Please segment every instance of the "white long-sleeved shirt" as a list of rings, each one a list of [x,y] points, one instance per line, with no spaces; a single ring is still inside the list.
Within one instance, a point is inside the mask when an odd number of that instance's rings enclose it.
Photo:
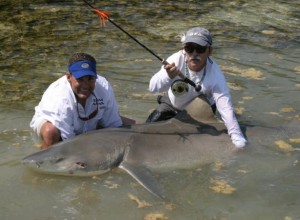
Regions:
[[[227,129],[230,136],[234,133],[242,135],[242,133],[234,112],[231,100],[230,92],[228,87],[224,76],[222,72],[214,60],[208,58],[206,67],[199,72],[195,72],[189,69],[186,64],[185,60],[186,56],[184,50],[180,50],[169,57],[167,60],[168,63],[175,63],[176,67],[185,75],[190,79],[197,84],[200,83],[201,87],[201,91],[197,93],[193,87],[189,86],[189,90],[187,94],[180,97],[176,97],[169,92],[169,97],[174,107],[180,110],[184,109],[192,100],[201,94],[204,94],[208,99],[211,105],[212,104],[216,103],[216,106]],[[163,65],[160,70],[151,78],[149,85],[149,90],[155,93],[164,92],[168,91],[170,87],[174,81],[181,78],[178,76],[172,79],[168,75]]]
[[[76,98],[69,82],[68,81],[66,76],[61,77],[50,85],[44,93],[40,102],[35,108],[35,113],[29,126],[34,129],[42,119],[49,121],[60,130],[62,139],[67,139],[88,131],[95,130],[97,126],[108,127],[118,127],[122,125],[122,122],[119,114],[117,105],[112,87],[104,77],[98,75],[96,80],[94,92],[95,96],[91,95],[87,100],[85,109],[81,104],[77,103]],[[81,117],[87,117],[97,109],[98,107],[98,112],[96,116],[90,120],[84,121],[79,118],[78,111]]]

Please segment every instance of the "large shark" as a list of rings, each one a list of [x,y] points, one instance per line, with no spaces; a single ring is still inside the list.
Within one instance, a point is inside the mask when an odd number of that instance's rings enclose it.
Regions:
[[[236,153],[223,123],[214,116],[209,105],[201,99],[196,99],[182,112],[174,118],[167,121],[146,124],[134,125],[126,127],[103,129],[83,134],[69,140],[61,142],[48,149],[37,152],[24,158],[21,162],[36,170],[46,173],[65,175],[98,175],[109,171],[118,167],[126,171],[143,186],[152,193],[161,198],[165,197],[157,182],[153,174],[157,170],[161,171],[169,169],[188,168],[195,168],[207,164],[228,159],[231,155]],[[247,127],[246,134],[251,144],[253,138],[255,143],[263,141],[261,136],[269,133],[274,129],[264,128],[256,128],[254,131],[251,127]],[[268,136],[269,142],[275,139]],[[278,133],[277,130],[274,134],[276,138]]]

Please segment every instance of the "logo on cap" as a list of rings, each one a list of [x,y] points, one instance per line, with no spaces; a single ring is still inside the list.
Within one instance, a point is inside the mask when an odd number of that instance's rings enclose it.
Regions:
[[[88,63],[83,63],[82,62],[81,67],[85,69],[89,69],[89,67],[90,67]]]
[[[197,36],[202,37],[204,35],[200,33],[195,33],[197,32],[188,34],[188,36]]]

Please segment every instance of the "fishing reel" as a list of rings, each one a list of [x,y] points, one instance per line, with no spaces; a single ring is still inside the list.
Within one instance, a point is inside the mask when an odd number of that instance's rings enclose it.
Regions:
[[[171,88],[171,90],[174,96],[176,97],[180,97],[188,93],[189,89],[189,85],[185,82],[184,81],[179,79],[180,80],[176,80],[172,83]]]

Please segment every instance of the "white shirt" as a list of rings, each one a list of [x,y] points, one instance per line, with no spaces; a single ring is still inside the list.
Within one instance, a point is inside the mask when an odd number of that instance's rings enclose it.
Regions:
[[[187,66],[185,60],[185,54],[184,50],[180,50],[169,57],[167,60],[168,63],[175,63],[176,67],[185,75],[190,79],[196,83],[200,83],[201,87],[201,92],[196,92],[194,88],[189,85],[189,90],[187,94],[180,97],[176,97],[169,92],[169,97],[174,107],[180,110],[184,109],[192,100],[201,94],[204,94],[208,99],[211,104],[216,103],[217,108],[227,128],[229,135],[234,134],[242,134],[233,109],[230,93],[224,76],[222,72],[216,63],[210,58],[208,58],[206,67],[198,72],[191,71]],[[152,92],[164,92],[168,91],[172,83],[176,80],[180,79],[179,75],[173,79],[169,78],[169,77],[163,65],[160,70],[151,78],[149,86],[149,90]],[[204,72],[205,76],[203,77]]]
[[[122,122],[119,114],[117,105],[112,87],[104,77],[98,75],[96,80],[94,92],[95,96],[91,95],[86,102],[86,109],[83,108],[77,101],[70,84],[68,81],[66,76],[61,77],[50,85],[44,93],[40,102],[35,108],[35,113],[29,126],[34,129],[42,119],[49,121],[60,130],[62,139],[67,139],[88,131],[95,130],[98,125],[105,127],[118,127],[122,125]],[[81,117],[87,117],[97,109],[98,107],[98,112],[96,116],[90,120],[84,121],[79,118],[78,112],[79,113]],[[98,106],[96,103],[96,96],[97,98]],[[77,110],[77,104],[78,106],[78,111]]]

